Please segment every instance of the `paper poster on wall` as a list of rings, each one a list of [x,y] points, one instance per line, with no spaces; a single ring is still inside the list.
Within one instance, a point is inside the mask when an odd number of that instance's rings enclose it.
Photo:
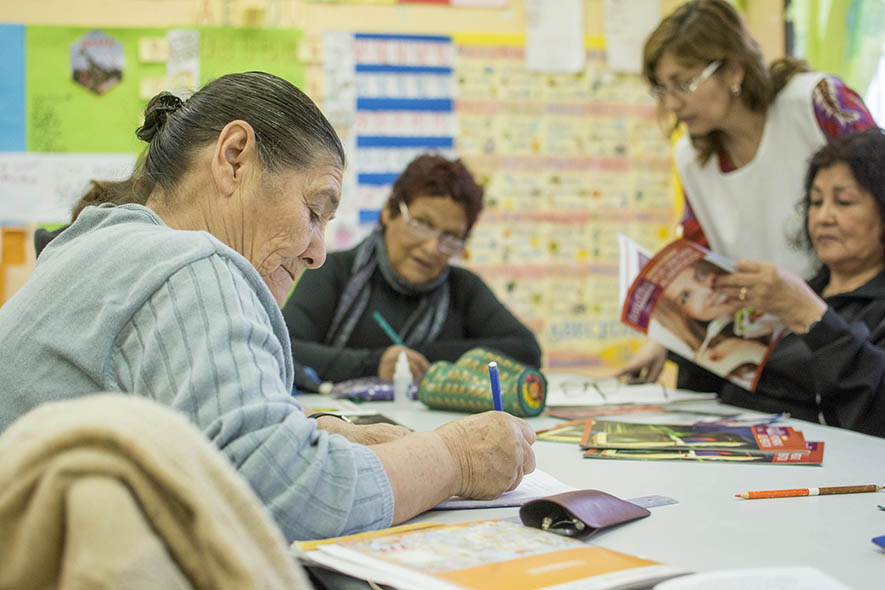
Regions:
[[[200,84],[232,72],[265,71],[284,78],[300,88],[304,87],[304,65],[298,58],[298,47],[303,33],[298,29],[269,29],[222,27],[202,27],[195,30],[199,31],[200,54],[199,58]]]
[[[101,95],[117,86],[122,81],[125,64],[125,58],[122,46],[116,39],[101,30],[93,30],[74,41],[70,47],[70,61],[72,78],[78,84],[96,94]]]
[[[25,140],[25,25],[0,23],[0,151],[20,151],[26,149]]]
[[[575,73],[582,70],[584,66],[585,52],[583,26],[583,0],[526,0],[526,31],[525,64],[528,71],[547,72]]]
[[[145,103],[139,97],[139,79],[143,76],[163,76],[165,68],[164,64],[140,63],[138,59],[138,40],[144,36],[164,36],[166,31],[158,29],[104,29],[102,32],[122,47],[125,73],[113,89],[102,94],[97,94],[74,81],[71,69],[71,48],[77,41],[90,33],[91,29],[79,27],[28,26],[26,30],[26,100],[27,150],[41,152],[77,152],[81,153],[120,152],[139,153],[144,145],[135,135],[134,131],[141,123]]]
[[[642,51],[646,38],[656,27],[660,18],[660,0],[605,0],[604,9],[606,48],[606,56],[608,67],[615,71],[633,73],[637,74],[641,72],[642,64]]]
[[[347,124],[348,138],[353,149],[350,168],[355,176],[346,178],[345,192],[354,197],[343,204],[336,221],[327,229],[327,241],[335,248],[350,247],[377,225],[381,208],[388,197],[391,185],[410,161],[420,154],[431,152],[453,157],[456,125],[453,109],[454,85],[452,74],[454,51],[450,36],[379,34],[354,34],[349,41],[339,37],[327,37],[325,51],[330,95],[333,85],[345,89],[345,93],[324,104],[335,125]],[[352,73],[330,71],[332,67],[345,68],[349,63]],[[349,106],[352,110],[352,124],[345,113]],[[348,48],[352,51],[350,59],[344,55]]]
[[[72,206],[87,192],[91,180],[122,180],[130,176],[134,168],[136,157],[131,154],[50,154],[0,152],[0,219],[7,224],[25,224],[30,222],[47,223],[64,223],[70,220]]]
[[[656,248],[667,240],[675,220],[670,202],[668,144],[656,124],[656,107],[639,76],[614,75],[607,66],[601,45],[586,51],[585,67],[577,74],[555,74],[529,71],[525,66],[525,45],[510,35],[455,35],[458,133],[456,140],[458,153],[485,185],[486,208],[468,244],[464,263],[488,282],[505,304],[539,336],[547,369],[609,369],[623,364],[640,340],[618,320],[618,231]]]
[[[201,79],[200,74],[200,31],[191,29],[175,29],[167,32],[166,36],[168,49],[166,64],[166,78],[169,85],[168,90],[182,97],[197,88]]]

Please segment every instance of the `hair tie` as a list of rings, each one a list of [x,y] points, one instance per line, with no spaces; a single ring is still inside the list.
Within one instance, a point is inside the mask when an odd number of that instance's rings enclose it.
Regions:
[[[166,123],[168,116],[179,109],[184,105],[183,101],[174,94],[167,92],[163,92],[151,100],[148,104],[145,114],[144,124],[136,130],[136,136],[140,139],[149,143],[160,131]]]
[[[160,97],[156,108],[165,112],[172,112],[177,110],[183,106],[183,101],[176,95],[169,93]]]

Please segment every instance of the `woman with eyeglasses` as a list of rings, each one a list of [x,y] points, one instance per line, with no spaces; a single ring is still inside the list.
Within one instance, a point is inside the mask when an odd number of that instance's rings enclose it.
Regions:
[[[323,267],[305,272],[283,309],[297,361],[313,368],[322,380],[338,381],[367,376],[392,377],[399,352],[405,350],[414,380],[419,380],[432,361],[453,361],[470,348],[481,346],[499,351],[525,364],[539,367],[541,359],[540,347],[531,331],[511,314],[477,275],[449,262],[461,252],[483,206],[483,191],[463,164],[437,155],[421,155],[411,162],[396,181],[381,213],[380,226],[354,249],[330,254]],[[373,316],[378,312],[404,344],[395,345]]]
[[[802,184],[808,160],[828,139],[876,125],[860,97],[836,76],[810,71],[807,63],[791,58],[777,59],[767,68],[762,53],[736,9],[724,0],[692,0],[665,17],[644,43],[643,73],[660,105],[661,113],[684,131],[675,146],[674,158],[685,197],[685,208],[682,222],[683,236],[733,260],[751,259],[775,263],[800,276],[809,278],[818,264],[813,253],[798,247],[797,240],[802,231],[802,216],[797,204],[803,196]],[[660,347],[648,343],[637,354],[623,372],[647,380],[657,379],[666,355]],[[691,386],[680,378],[681,387]]]

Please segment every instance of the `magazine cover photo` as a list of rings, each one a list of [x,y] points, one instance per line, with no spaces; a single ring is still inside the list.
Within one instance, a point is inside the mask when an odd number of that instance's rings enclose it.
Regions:
[[[779,320],[768,314],[762,314],[748,307],[740,307],[736,300],[714,290],[715,278],[733,271],[733,263],[688,240],[679,240],[668,245],[643,266],[629,288],[622,310],[622,321],[677,354],[749,390],[754,390],[763,366],[773,345],[785,332]]]

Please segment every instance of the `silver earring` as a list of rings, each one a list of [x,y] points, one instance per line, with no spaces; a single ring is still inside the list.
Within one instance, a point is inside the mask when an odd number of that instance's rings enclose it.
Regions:
[[[737,84],[735,84],[730,87],[730,94],[735,97],[739,96],[741,93],[741,86]]]

